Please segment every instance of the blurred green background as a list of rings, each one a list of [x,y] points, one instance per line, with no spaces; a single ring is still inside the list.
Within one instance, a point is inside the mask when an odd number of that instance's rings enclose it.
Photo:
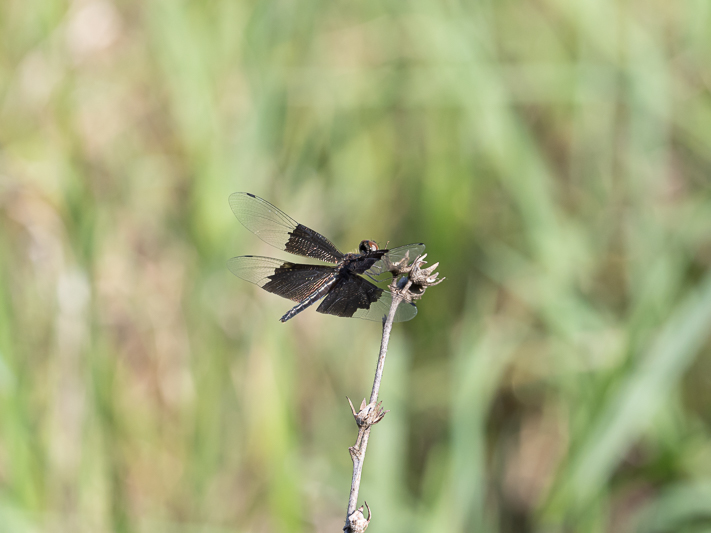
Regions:
[[[221,0],[4,0],[0,8],[0,532],[336,532],[344,523],[356,430],[345,397],[360,401],[370,390],[380,336],[379,324],[306,312],[284,325],[277,321],[291,304],[230,275],[225,260],[244,253],[286,257],[249,233],[233,216],[226,200],[233,191],[255,192],[349,251],[364,237],[396,245],[421,241],[448,281],[426,293],[416,320],[395,327],[380,396],[391,411],[372,433],[360,494],[376,513],[369,532],[711,532],[711,2],[565,1]]]

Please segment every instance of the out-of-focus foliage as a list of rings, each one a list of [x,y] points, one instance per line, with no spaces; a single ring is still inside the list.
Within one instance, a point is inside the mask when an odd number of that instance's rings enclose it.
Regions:
[[[380,395],[391,412],[372,434],[361,493],[375,511],[371,532],[687,532],[711,526],[711,2],[511,1],[272,0],[268,1],[4,0],[0,6],[0,532],[322,532],[341,530],[352,468],[347,450],[357,434],[344,396],[358,400],[369,391],[380,334],[378,324],[305,312],[286,324],[277,322],[290,304],[230,275],[224,264],[231,255],[254,254],[281,256],[237,223],[226,202],[231,191],[254,191],[349,251],[364,237],[396,245],[423,240],[447,281],[426,293],[416,319],[395,329]]]

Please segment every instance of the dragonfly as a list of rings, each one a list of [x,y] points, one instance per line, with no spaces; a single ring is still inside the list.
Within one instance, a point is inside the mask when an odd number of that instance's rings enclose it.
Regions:
[[[248,255],[230,258],[227,265],[230,271],[238,277],[254,284],[269,292],[298,303],[281,317],[280,321],[285,322],[320,301],[317,312],[341,317],[352,317],[381,322],[388,313],[392,302],[392,293],[370,281],[379,282],[378,277],[387,271],[387,262],[397,262],[405,258],[413,259],[425,250],[424,243],[416,243],[389,249],[381,249],[374,240],[361,240],[356,253],[343,253],[323,235],[299,223],[266,200],[247,192],[235,192],[229,198],[231,209],[242,225],[266,243],[288,253],[321,261],[328,264],[302,264],[269,257]],[[398,322],[407,321],[415,317],[417,309],[413,303],[402,301],[397,309],[394,320]]]

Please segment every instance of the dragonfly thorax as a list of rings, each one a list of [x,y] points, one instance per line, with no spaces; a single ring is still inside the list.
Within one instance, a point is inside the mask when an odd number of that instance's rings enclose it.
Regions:
[[[387,253],[387,250],[375,250],[362,253],[351,253],[345,254],[343,259],[340,263],[340,270],[359,274],[363,274],[368,270]]]

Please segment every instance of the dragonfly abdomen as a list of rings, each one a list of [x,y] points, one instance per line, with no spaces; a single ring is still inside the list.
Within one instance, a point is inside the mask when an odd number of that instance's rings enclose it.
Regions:
[[[280,320],[282,322],[289,320],[321,299],[327,294],[331,287],[337,281],[337,276],[333,276],[316,291],[310,295],[305,299],[287,312]]]

